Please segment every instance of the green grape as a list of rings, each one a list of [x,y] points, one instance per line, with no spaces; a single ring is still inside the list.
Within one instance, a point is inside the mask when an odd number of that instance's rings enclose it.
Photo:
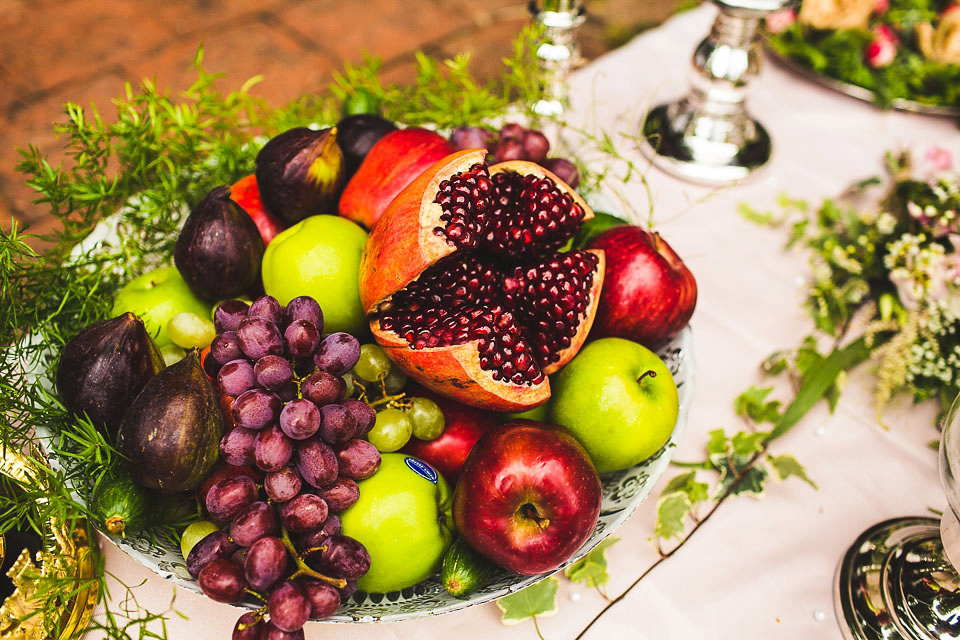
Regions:
[[[345,384],[344,398],[348,398],[353,397],[355,389],[354,380],[354,376],[351,372],[347,372],[341,376]]]
[[[183,312],[172,316],[168,322],[167,331],[170,338],[173,343],[185,349],[194,347],[202,349],[209,346],[216,334],[215,324],[211,320],[189,312]]]
[[[407,383],[408,377],[398,366],[392,366],[383,381],[384,387],[387,393],[392,394],[398,393],[404,389]]]
[[[205,520],[199,520],[192,523],[185,528],[181,536],[180,548],[184,559],[186,559],[191,549],[201,540],[209,534],[220,529],[215,523]]]
[[[439,406],[432,400],[422,397],[413,397],[407,413],[412,424],[413,436],[421,440],[432,440],[438,437],[443,433],[445,425],[445,417]]]
[[[186,355],[186,351],[182,348],[174,344],[167,344],[160,348],[161,355],[166,366],[169,366],[178,362]]]
[[[374,382],[386,376],[392,367],[392,363],[383,348],[373,342],[361,345],[359,358],[353,369],[353,373],[362,380]]]
[[[387,408],[377,413],[375,424],[367,435],[368,441],[372,444],[382,453],[394,452],[406,445],[412,435],[413,427],[410,419],[405,412],[399,409]]]

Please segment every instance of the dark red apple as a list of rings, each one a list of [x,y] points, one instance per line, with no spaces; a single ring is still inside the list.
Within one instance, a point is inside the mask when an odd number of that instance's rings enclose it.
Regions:
[[[427,441],[412,437],[402,451],[430,463],[452,486],[456,485],[461,469],[474,445],[487,432],[498,424],[498,414],[467,406],[424,390],[417,390],[415,395],[427,397],[436,402],[444,416],[445,424],[443,433],[437,438]]]
[[[520,574],[535,575],[556,569],[573,555],[594,531],[601,506],[602,490],[598,473],[582,445],[566,430],[527,420],[514,420],[493,429],[480,439],[466,461],[454,493],[453,516],[459,533],[471,547],[498,565]]]
[[[347,183],[340,197],[338,208],[339,214],[369,229],[374,225],[389,203],[411,182],[433,164],[456,150],[446,138],[435,132],[420,127],[410,127],[388,133],[378,140],[369,150],[356,171]]]
[[[595,337],[614,336],[638,342],[650,348],[655,348],[663,344],[687,325],[694,311],[697,298],[697,286],[693,274],[665,240],[659,234],[634,225],[619,225],[603,231],[588,243],[587,248],[604,250],[606,259],[604,283],[591,335]]]
[[[279,233],[284,230],[285,225],[267,211],[261,200],[255,174],[250,174],[233,184],[230,188],[230,198],[240,206],[254,220],[265,246]]]

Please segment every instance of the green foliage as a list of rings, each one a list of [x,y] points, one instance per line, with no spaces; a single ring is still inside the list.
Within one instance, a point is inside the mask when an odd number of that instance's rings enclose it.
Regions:
[[[573,582],[584,582],[588,587],[597,588],[606,585],[609,580],[609,575],[607,571],[607,563],[605,555],[606,550],[620,539],[616,537],[608,537],[602,541],[582,558],[568,566],[564,571],[564,575]]]
[[[501,621],[509,625],[518,624],[528,619],[553,615],[558,611],[557,598],[559,586],[559,581],[555,576],[551,576],[514,593],[501,598],[495,601],[502,612]]]

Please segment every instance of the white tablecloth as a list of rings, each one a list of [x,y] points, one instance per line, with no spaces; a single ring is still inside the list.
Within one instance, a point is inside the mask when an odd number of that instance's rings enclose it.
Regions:
[[[868,375],[853,375],[833,416],[821,404],[773,447],[773,453],[793,453],[819,487],[818,491],[795,479],[771,484],[764,499],[738,498],[725,503],[675,555],[656,568],[589,630],[586,640],[692,638],[842,638],[833,610],[832,587],[836,565],[850,543],[867,527],[892,516],[925,514],[947,506],[938,479],[936,453],[927,444],[936,438],[933,407],[899,402],[887,414],[888,431],[877,425]],[[733,399],[752,384],[767,385],[758,368],[762,359],[776,349],[793,346],[811,329],[801,307],[808,268],[804,254],[783,251],[785,234],[744,220],[736,208],[743,201],[760,210],[774,210],[780,193],[815,203],[838,194],[855,179],[881,173],[883,152],[902,146],[948,145],[960,159],[960,135],[949,120],[883,110],[815,86],[767,63],[750,89],[749,109],[774,138],[774,158],[763,174],[745,185],[716,190],[691,186],[650,167],[625,139],[620,148],[643,168],[653,198],[654,225],[688,264],[699,281],[699,300],[693,320],[696,390],[688,424],[675,460],[702,460],[708,431],[724,426],[731,434],[743,428],[733,411]],[[581,120],[589,130],[636,135],[641,117],[648,108],[688,92],[691,52],[708,31],[716,9],[705,6],[678,16],[578,71],[572,80],[573,122]],[[531,623],[504,627],[494,603],[449,614],[401,623],[353,624],[308,623],[306,638],[433,640],[507,638],[530,640],[537,636]],[[611,578],[605,592],[613,599],[659,557],[651,539],[660,486],[617,534],[622,540],[607,552]],[[237,610],[192,593],[178,592],[173,606],[186,618],[168,617],[168,637],[229,639]],[[538,621],[547,640],[572,639],[607,602],[596,591],[561,580],[558,615]],[[134,586],[140,605],[154,611],[166,610],[173,596],[169,585],[106,544],[107,570]],[[637,179],[615,187],[647,221],[648,191]],[[790,397],[778,380],[779,398]],[[659,485],[676,472],[670,469]]]

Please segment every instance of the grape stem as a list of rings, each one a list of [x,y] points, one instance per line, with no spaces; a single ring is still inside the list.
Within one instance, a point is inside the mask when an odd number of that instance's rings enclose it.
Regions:
[[[324,574],[320,573],[308,566],[301,555],[296,549],[285,527],[281,527],[281,539],[285,548],[292,555],[297,566],[297,570],[289,577],[290,581],[302,575],[305,575],[324,582],[339,589],[343,589],[347,583],[345,579],[331,577]]]
[[[381,397],[374,399],[370,399],[365,385],[356,379],[353,383],[361,389],[361,399],[365,401],[370,406],[375,409],[379,407],[386,406],[390,408],[406,408],[409,404],[409,399],[404,391],[393,395],[387,392],[382,378],[380,379],[381,391]]]

